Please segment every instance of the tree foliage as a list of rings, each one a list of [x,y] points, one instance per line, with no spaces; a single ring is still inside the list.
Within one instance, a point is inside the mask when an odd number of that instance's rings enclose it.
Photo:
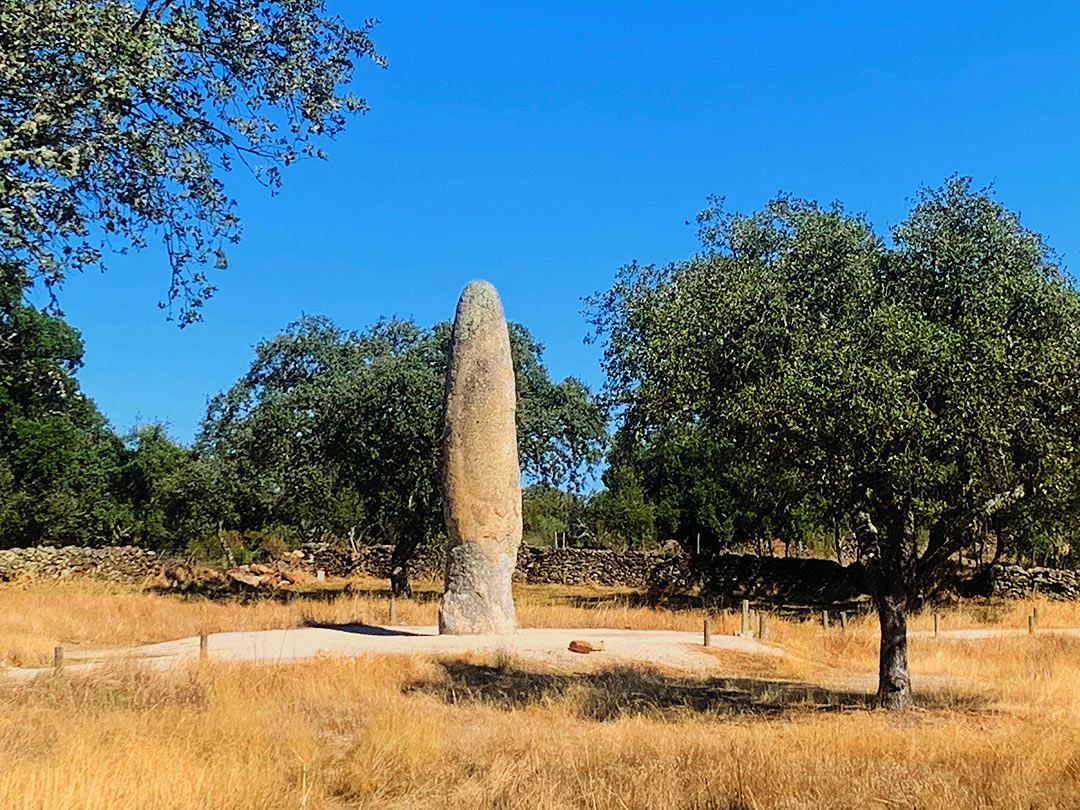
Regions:
[[[349,113],[365,111],[365,102],[345,91],[359,59],[385,65],[369,36],[374,20],[353,27],[327,13],[320,0],[117,0],[0,0],[0,268],[53,291],[70,271],[101,265],[105,251],[143,247],[152,233],[162,238],[172,268],[168,302],[178,301],[181,322],[198,319],[200,306],[213,291],[205,267],[225,267],[224,245],[240,236],[234,201],[226,193],[223,176],[240,163],[273,189],[280,181],[280,168],[303,156],[323,156],[318,138],[340,133]]]

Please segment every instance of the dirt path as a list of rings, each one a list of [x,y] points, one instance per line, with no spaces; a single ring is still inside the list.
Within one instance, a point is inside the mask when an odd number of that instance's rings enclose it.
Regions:
[[[583,671],[614,664],[648,664],[693,673],[716,672],[716,659],[704,651],[701,634],[686,632],[609,629],[521,629],[510,636],[440,636],[434,626],[397,626],[341,625],[337,626],[217,633],[208,637],[208,655],[211,659],[270,663],[298,661],[324,655],[404,654],[444,657],[475,653],[505,653],[519,659],[564,669]],[[199,656],[199,637],[193,637],[124,649],[83,650],[71,649],[66,653],[65,668],[72,671],[86,670],[108,661],[139,659],[162,669]],[[782,657],[782,648],[745,637],[713,635],[712,648]],[[602,641],[605,647],[602,652],[585,655],[568,651],[571,640],[584,640],[596,645]],[[52,668],[9,668],[3,672],[10,677],[33,677]]]

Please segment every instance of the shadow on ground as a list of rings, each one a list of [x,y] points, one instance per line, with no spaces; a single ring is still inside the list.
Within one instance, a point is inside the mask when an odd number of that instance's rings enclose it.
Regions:
[[[692,679],[674,677],[635,667],[616,667],[593,673],[564,674],[534,671],[512,666],[487,666],[458,661],[442,661],[443,679],[408,683],[403,690],[434,695],[452,705],[482,704],[509,710],[525,708],[532,705],[568,705],[581,718],[604,721],[634,716],[685,717],[689,714],[724,716],[739,715],[774,716],[798,712],[839,712],[874,708],[873,695],[796,681],[732,677]],[[939,691],[917,696],[917,706],[926,709],[944,709],[969,713],[989,713],[989,698],[981,694]]]
[[[415,636],[419,634],[399,629],[356,622],[352,623],[328,623],[305,620],[303,623],[305,627],[326,629],[361,635],[389,637],[387,636]]]

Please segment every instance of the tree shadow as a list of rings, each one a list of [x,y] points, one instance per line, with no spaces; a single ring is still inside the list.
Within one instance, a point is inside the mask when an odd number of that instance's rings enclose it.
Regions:
[[[361,635],[386,637],[395,636],[416,636],[421,634],[399,629],[367,624],[358,622],[346,623],[328,623],[305,619],[303,625],[310,628],[326,629]]]
[[[705,679],[678,678],[642,668],[615,667],[592,673],[563,674],[530,670],[510,665],[479,665],[457,660],[441,661],[444,678],[411,682],[403,690],[433,695],[452,705],[481,704],[507,710],[523,709],[535,705],[565,705],[582,719],[605,721],[634,716],[684,718],[688,715],[722,716],[745,715],[766,717],[809,712],[820,713],[875,709],[873,694],[796,681],[740,677],[717,677]],[[916,706],[925,709],[938,709],[981,714],[991,712],[989,697],[979,694],[940,691],[916,695]]]

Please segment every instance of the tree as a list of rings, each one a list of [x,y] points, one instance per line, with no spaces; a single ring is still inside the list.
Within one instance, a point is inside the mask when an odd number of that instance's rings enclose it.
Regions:
[[[305,535],[351,536],[356,542],[376,538],[394,545],[392,586],[397,594],[408,591],[407,564],[420,544],[436,538],[442,527],[440,458],[442,401],[451,328],[446,322],[426,330],[409,321],[385,320],[358,334],[343,331],[326,318],[306,317],[257,347],[251,370],[230,389],[212,400],[196,449],[198,456],[228,466],[245,502],[236,508],[241,529],[287,524]],[[552,382],[540,362],[541,347],[522,326],[510,325],[519,399],[519,449],[525,475],[552,485],[580,480],[586,469],[602,457],[605,424],[601,410],[578,380]]]
[[[123,461],[123,444],[110,429],[93,402],[81,393],[72,373],[81,365],[82,345],[79,333],[59,318],[22,303],[23,282],[17,278],[5,284],[0,273],[0,545],[11,546],[48,542],[89,544],[111,542],[126,538],[127,516],[114,491]]]
[[[353,27],[326,13],[323,0],[139,0],[0,0],[0,255],[0,269],[54,292],[69,272],[101,264],[106,249],[142,248],[152,232],[161,235],[172,270],[167,301],[179,303],[182,324],[199,318],[199,308],[213,290],[205,266],[225,267],[224,245],[239,237],[239,221],[221,178],[237,163],[251,169],[259,180],[274,189],[280,182],[280,168],[303,156],[324,157],[317,140],[341,132],[348,113],[365,111],[365,102],[344,91],[358,58],[385,65],[369,36],[374,20]]]
[[[621,496],[623,488],[630,499],[641,497],[653,508],[656,538],[678,540],[686,550],[712,553],[755,542],[762,544],[773,537],[783,537],[791,545],[815,531],[815,498],[809,495],[810,504],[792,503],[760,479],[753,466],[736,447],[697,423],[671,424],[642,436],[627,425],[616,432],[604,478],[611,496]]]
[[[159,549],[178,547],[182,535],[177,532],[187,528],[185,522],[177,519],[177,503],[187,501],[194,493],[178,483],[183,477],[181,472],[190,460],[190,451],[171,439],[163,423],[150,423],[136,426],[127,437],[127,449],[116,487],[116,494],[130,510],[130,534],[138,544]]]
[[[881,627],[878,700],[893,709],[911,704],[905,617],[933,593],[955,553],[974,544],[990,522],[1032,530],[1058,505],[1075,502],[1080,441],[1080,296],[1038,235],[1022,227],[1017,216],[960,177],[921,193],[908,216],[885,241],[862,219],[843,210],[782,196],[751,216],[727,215],[715,203],[699,217],[705,251],[689,260],[659,268],[631,265],[621,271],[613,287],[590,301],[593,324],[604,340],[609,392],[624,409],[624,422],[647,436],[674,427],[697,426],[744,458],[761,487],[792,513],[818,505],[817,522],[831,526],[830,508],[851,515]]]

